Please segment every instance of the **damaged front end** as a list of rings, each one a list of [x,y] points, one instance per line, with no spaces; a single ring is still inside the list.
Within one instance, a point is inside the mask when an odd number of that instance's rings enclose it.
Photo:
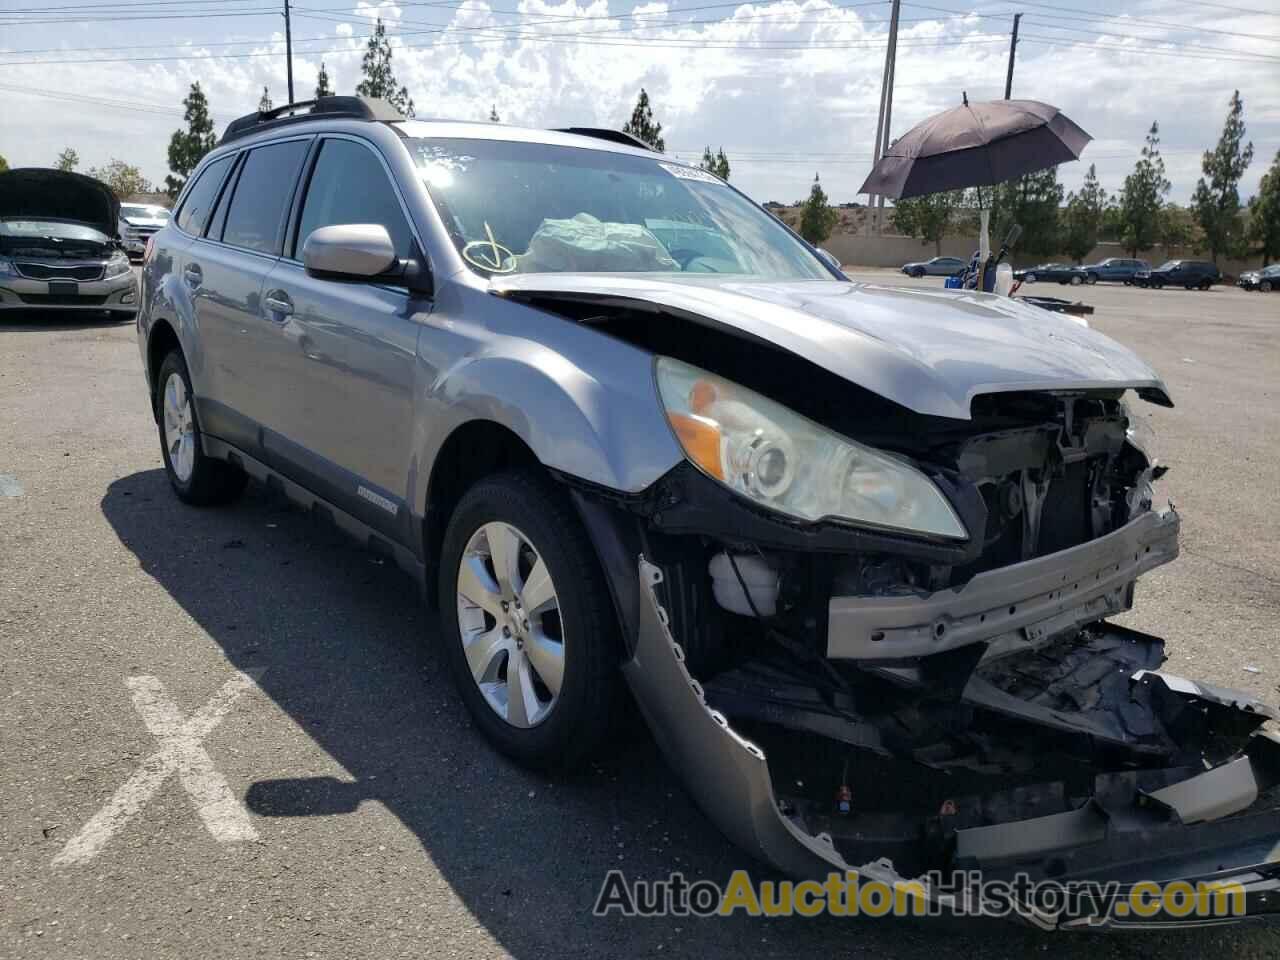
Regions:
[[[1025,875],[1033,882],[1114,881],[1113,901],[1140,881],[1230,882],[1240,886],[1245,917],[1280,910],[1280,815],[1265,795],[1280,779],[1280,743],[1260,727],[1277,713],[1246,695],[1163,674],[1164,641],[1107,622],[1132,606],[1137,578],[1177,556],[1178,516],[1153,504],[1154,465],[1135,442],[1120,391],[1041,392],[977,397],[972,421],[896,420],[893,446],[943,489],[971,535],[965,540],[920,537],[837,522],[797,523],[755,506],[688,463],[676,468],[640,498],[611,498],[580,491],[577,498],[609,573],[631,646],[624,672],[656,737],[705,813],[738,845],[790,875],[820,879],[847,870],[888,883],[919,879],[929,896],[961,912],[983,912],[982,902],[944,889],[935,878],[976,871],[989,880]],[[1030,903],[1015,905],[1023,917],[1047,929],[1223,920],[1119,912],[1114,902],[1080,901],[1049,913]],[[845,424],[849,436],[875,432]]]

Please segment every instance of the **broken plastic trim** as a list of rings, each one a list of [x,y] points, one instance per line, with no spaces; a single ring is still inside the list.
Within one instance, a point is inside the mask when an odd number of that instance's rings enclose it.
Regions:
[[[976,575],[961,588],[941,591],[925,596],[830,598],[827,656],[834,659],[881,660],[928,656],[977,642],[996,641],[1014,634],[1018,641],[1036,641],[1128,609],[1132,600],[1129,589],[1138,576],[1177,557],[1179,520],[1172,510],[1164,514],[1146,513],[1111,533],[1063,551]]]

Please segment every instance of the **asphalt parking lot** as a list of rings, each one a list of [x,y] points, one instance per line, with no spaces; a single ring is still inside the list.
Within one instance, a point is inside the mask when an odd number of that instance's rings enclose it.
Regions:
[[[63,318],[0,317],[0,958],[307,957],[899,957],[1271,957],[1280,952],[1280,929],[1247,926],[1136,936],[1046,935],[1001,923],[820,919],[595,919],[590,910],[608,869],[655,880],[674,870],[722,881],[744,861],[692,806],[645,733],[636,731],[579,776],[548,779],[517,769],[487,749],[451,688],[433,620],[419,605],[416,586],[392,567],[328,534],[257,486],[232,508],[202,511],[179,505],[165,481],[132,325]],[[1280,699],[1280,523],[1275,496],[1280,458],[1280,298],[1219,287],[1209,292],[1039,285],[1035,291],[1094,303],[1093,325],[1141,351],[1165,377],[1178,407],[1147,407],[1169,472],[1163,485],[1184,517],[1182,557],[1144,580],[1129,625],[1167,638],[1173,671]],[[927,285],[886,271],[853,272],[859,278]]]

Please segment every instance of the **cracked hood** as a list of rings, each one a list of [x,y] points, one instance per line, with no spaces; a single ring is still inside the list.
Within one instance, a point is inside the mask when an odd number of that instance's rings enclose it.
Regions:
[[[934,416],[969,420],[971,400],[980,394],[1012,391],[1133,388],[1149,401],[1171,406],[1165,385],[1154,371],[1132,351],[1075,319],[1002,297],[972,292],[910,289],[834,281],[777,282],[656,275],[542,273],[496,276],[489,281],[491,293],[529,302],[574,301],[668,313],[727,329],[790,351],[831,372],[917,412]]]
[[[40,168],[20,168],[0,173],[0,218],[42,220],[66,220],[89,225],[109,237],[116,237],[118,233],[119,202],[108,186],[95,179],[71,172]]]

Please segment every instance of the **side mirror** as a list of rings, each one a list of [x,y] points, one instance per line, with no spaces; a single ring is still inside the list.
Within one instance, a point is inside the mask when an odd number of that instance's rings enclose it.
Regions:
[[[828,251],[820,247],[816,247],[815,250],[820,259],[829,266],[839,272],[842,270],[841,265],[838,259]]]
[[[384,273],[397,264],[396,252],[386,228],[379,224],[342,224],[322,227],[312,232],[304,241],[302,257],[305,268],[311,275],[352,278],[370,278]]]

